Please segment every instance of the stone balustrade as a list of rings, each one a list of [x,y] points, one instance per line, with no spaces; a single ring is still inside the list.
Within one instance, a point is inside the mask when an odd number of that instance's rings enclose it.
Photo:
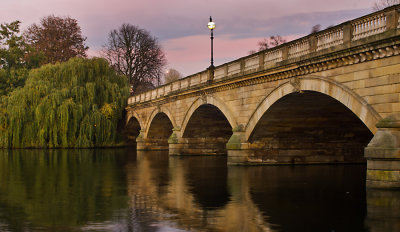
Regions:
[[[358,20],[353,20],[352,24],[353,32],[352,40],[356,40],[384,32],[386,29],[386,16],[384,12],[380,12],[380,13],[376,15],[372,15],[372,17],[363,18]]]
[[[326,30],[321,33],[317,35],[317,51],[318,51],[332,47],[342,44],[343,44],[343,28],[341,27],[330,30]]]
[[[128,104],[130,105],[161,98],[174,93],[209,84],[211,81],[215,83],[251,73],[254,73],[276,67],[296,61],[306,56],[321,55],[330,53],[336,49],[342,49],[360,45],[364,39],[383,33],[400,28],[400,18],[399,16],[400,6],[396,5],[385,9],[344,23],[298,39],[267,50],[256,53],[216,67],[211,78],[208,69],[198,73],[164,85],[150,91],[133,96],[128,99]]]

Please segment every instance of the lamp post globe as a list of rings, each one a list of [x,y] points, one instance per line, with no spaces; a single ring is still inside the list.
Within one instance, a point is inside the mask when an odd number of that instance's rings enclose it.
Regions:
[[[210,15],[210,20],[207,26],[210,30],[211,30],[215,29],[216,25],[215,24],[212,20],[212,18]]]

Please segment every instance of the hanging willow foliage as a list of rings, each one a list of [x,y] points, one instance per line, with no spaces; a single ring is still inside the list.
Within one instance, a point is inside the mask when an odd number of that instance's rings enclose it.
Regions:
[[[75,58],[63,63],[58,63],[54,65],[46,65],[31,71],[24,87],[15,90],[8,95],[0,97],[0,147],[7,148],[39,148],[48,147],[53,148],[113,146],[118,143],[117,128],[118,121],[122,118],[122,114],[129,92],[129,86],[126,78],[115,73],[104,59],[97,58],[89,59]]]

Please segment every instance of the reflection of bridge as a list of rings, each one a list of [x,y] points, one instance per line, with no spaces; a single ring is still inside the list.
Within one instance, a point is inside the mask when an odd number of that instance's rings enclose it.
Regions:
[[[305,166],[293,167],[289,166],[267,167],[224,166],[225,159],[217,159],[213,157],[170,157],[164,152],[157,153],[138,150],[137,161],[128,163],[125,167],[127,178],[127,187],[132,214],[129,220],[132,225],[139,224],[135,231],[149,224],[155,225],[168,226],[189,231],[329,231],[338,230],[361,231],[367,227],[370,231],[398,231],[400,214],[400,192],[385,190],[367,190],[366,200],[361,176],[365,175],[360,165]],[[360,169],[352,173],[357,175],[348,175],[350,169]],[[367,207],[367,215],[364,215],[364,207]],[[148,228],[149,232],[156,229]]]
[[[198,200],[189,187],[188,183],[188,178],[194,171],[189,169],[197,167],[196,162],[192,162],[189,158],[184,160],[171,158],[165,162],[162,160],[155,160],[163,155],[152,153],[153,157],[149,157],[145,152],[138,152],[138,163],[126,166],[128,182],[128,194],[131,200],[130,203],[133,209],[140,211],[139,216],[141,221],[145,215],[149,216],[148,220],[155,220],[167,223],[167,222],[176,223],[177,227],[190,231],[272,231],[269,227],[260,211],[251,199],[247,182],[247,177],[242,175],[232,175],[225,176],[225,179],[216,182],[222,186],[214,186],[209,180],[206,184],[206,189],[196,189],[196,192],[206,191],[208,193],[206,197],[200,196]],[[165,167],[169,170],[170,175],[166,177],[155,176],[156,168]],[[225,191],[228,186],[233,199],[224,199],[230,194]],[[196,172],[194,178],[202,175],[198,172]],[[223,198],[218,200],[213,199],[217,197]],[[202,202],[204,201],[215,201],[213,202]],[[154,159],[154,155],[159,156]],[[219,193],[222,189],[223,193]],[[226,185],[227,181],[229,186]]]
[[[383,118],[400,112],[400,25],[399,12],[400,6],[397,5],[307,36],[280,46],[245,57],[217,67],[213,70],[207,70],[133,97],[128,99],[128,127],[132,137],[136,138],[138,149],[168,149],[171,155],[201,153],[211,154],[228,153],[228,163],[289,163],[364,162],[363,150],[377,131],[376,123]],[[400,135],[388,133],[396,142],[390,144],[392,150],[379,153],[376,149],[367,153],[370,184],[379,178],[390,185],[400,185],[400,161],[392,161],[399,158]],[[389,127],[400,126],[395,117]],[[371,146],[384,146],[380,142],[375,141]],[[380,127],[388,127],[386,123]]]

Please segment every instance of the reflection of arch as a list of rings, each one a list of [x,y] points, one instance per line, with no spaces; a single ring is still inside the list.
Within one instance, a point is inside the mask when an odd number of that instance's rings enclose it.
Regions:
[[[169,119],[172,124],[172,125],[174,129],[176,127],[176,123],[174,118],[172,114],[168,109],[169,108],[163,107],[159,107],[161,108],[155,108],[150,115],[150,116],[147,121],[145,129],[145,137],[147,137],[151,124],[158,113],[163,113],[168,116]],[[172,134],[172,131],[171,132]]]
[[[181,126],[181,131],[183,134],[189,121],[193,114],[201,105],[208,104],[212,105],[218,108],[223,114],[227,119],[229,123],[232,128],[236,128],[237,124],[236,120],[234,116],[231,112],[228,107],[219,100],[218,99],[211,96],[207,96],[205,101],[201,98],[196,99],[189,108],[184,117],[184,119]]]
[[[136,119],[139,123],[141,128],[145,128],[142,126],[144,126],[142,121],[139,119],[141,119],[138,114],[134,111],[129,111],[128,116],[126,122],[126,124],[127,126],[130,121],[132,117],[136,118]]]
[[[377,130],[375,125],[381,118],[379,114],[362,98],[348,88],[339,83],[329,80],[316,77],[305,77],[300,79],[300,90],[305,91],[307,90],[314,91],[325,94],[339,101],[354,113],[368,128],[374,134]],[[284,96],[293,93],[294,86],[288,81],[274,89],[271,93],[267,95],[257,107],[255,111],[250,118],[245,129],[245,138],[248,140],[252,132],[259,121],[266,111],[278,100]]]

